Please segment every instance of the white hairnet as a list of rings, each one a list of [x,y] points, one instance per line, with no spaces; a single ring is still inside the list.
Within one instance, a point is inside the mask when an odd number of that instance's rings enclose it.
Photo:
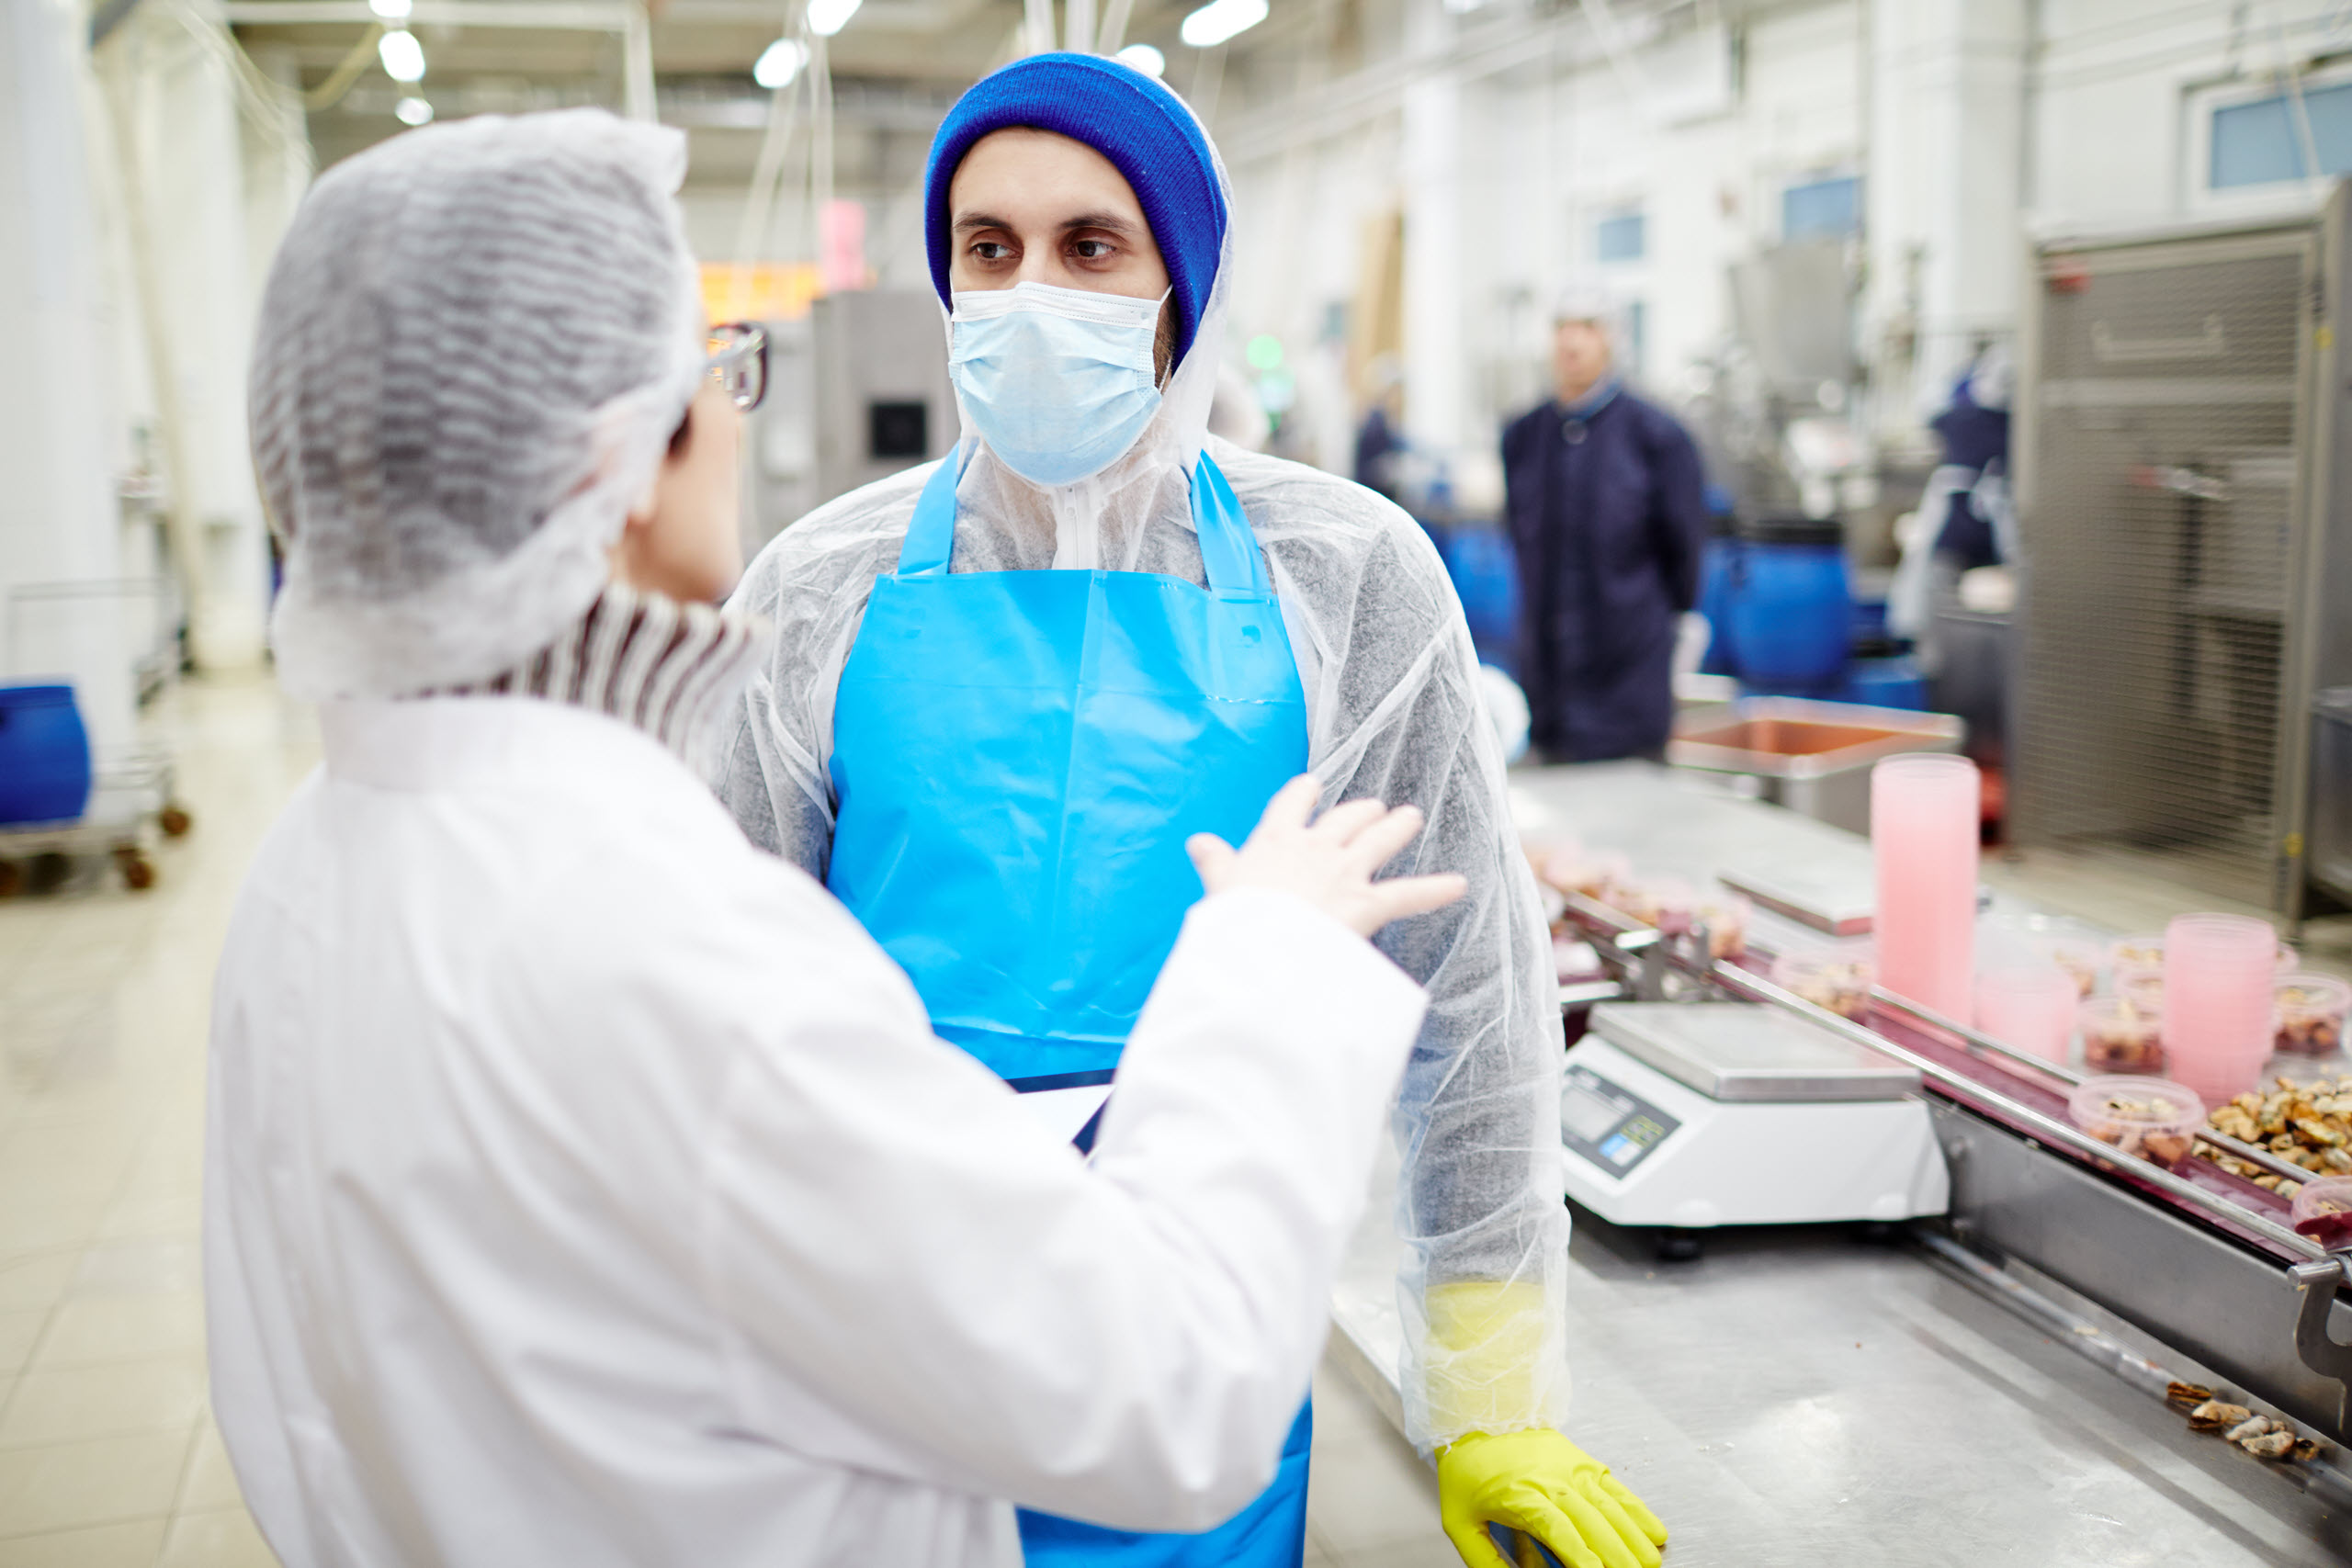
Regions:
[[[1092,480],[1050,492],[1020,479],[978,445],[961,480],[953,571],[1094,568],[1205,580],[1189,504],[1189,469],[1204,442],[1232,485],[1267,558],[1308,700],[1311,762],[1332,800],[1370,796],[1422,807],[1430,826],[1392,872],[1460,871],[1472,889],[1457,906],[1388,927],[1378,945],[1430,990],[1431,1007],[1400,1091],[1396,1129],[1403,1162],[1398,1225],[1408,1258],[1399,1292],[1407,1342],[1402,1378],[1410,1436],[1427,1449],[1472,1429],[1505,1429],[1558,1423],[1566,1411],[1565,1276],[1567,1222],[1559,1179],[1560,1016],[1547,929],[1509,816],[1502,762],[1463,612],[1435,550],[1421,528],[1386,499],[1333,476],[1206,436],[1230,289],[1230,235],[1194,342],[1172,374],[1162,408],[1134,449]],[[748,686],[744,721],[724,752],[717,786],[751,839],[824,875],[836,808],[828,772],[836,687],[876,577],[892,570],[921,487],[933,470],[928,465],[851,492],[783,531],[754,560],[733,602],[777,623],[772,662]],[[1504,1283],[1532,1308],[1510,1324],[1489,1314],[1477,1334],[1432,1335],[1425,1311],[1425,1287],[1459,1280]]]
[[[274,262],[263,299],[249,393],[256,468],[286,553],[286,582],[273,616],[273,643],[286,686],[298,696],[392,695],[486,677],[540,649],[584,610],[610,577],[607,557],[631,503],[647,491],[703,370],[694,267],[673,197],[686,158],[681,132],[624,122],[598,109],[479,118],[402,134],[330,170],[304,198]]]
[[[1551,320],[1555,325],[1571,321],[1594,322],[1614,333],[1625,310],[1625,302],[1611,287],[1597,279],[1579,278],[1564,285],[1555,295]]]

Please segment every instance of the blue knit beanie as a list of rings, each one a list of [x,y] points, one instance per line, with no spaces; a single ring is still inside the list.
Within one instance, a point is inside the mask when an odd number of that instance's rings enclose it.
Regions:
[[[934,287],[943,303],[951,304],[949,186],[961,160],[978,140],[1000,129],[1028,127],[1057,132],[1091,146],[1113,163],[1134,190],[1170,274],[1177,313],[1177,358],[1189,349],[1210,295],[1227,223],[1227,209],[1209,145],[1195,118],[1161,83],[1106,58],[1058,51],[1027,57],[984,77],[956,102],[934,138],[925,178],[927,246]]]

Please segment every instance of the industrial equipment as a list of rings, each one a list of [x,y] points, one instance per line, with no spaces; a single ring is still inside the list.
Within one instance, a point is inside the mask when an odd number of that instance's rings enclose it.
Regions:
[[[937,299],[926,291],[859,290],[824,295],[813,304],[811,319],[813,428],[816,485],[811,505],[820,505],[854,489],[947,453],[957,440],[958,420],[947,373],[945,339]]]
[[[1751,1003],[1611,1003],[1593,1008],[1589,1031],[1569,1052],[1563,1107],[1563,1175],[1568,1197],[1619,1224],[1699,1231],[1722,1225],[1867,1221],[1891,1223],[1944,1212],[1950,1187],[1917,1072],[1800,1020]]]
[[[2144,859],[2168,878],[2301,918],[2312,890],[2307,850],[2313,691],[2352,681],[2352,634],[2338,613],[2352,579],[2352,469],[2335,458],[2352,428],[2346,345],[2337,341],[2346,306],[2347,198],[2339,186],[2316,212],[2262,220],[2053,238],[2040,243],[2023,319],[2018,450],[2023,562],[2010,818],[2018,842],[2103,848]]]
[[[2352,1434],[2352,1277],[2344,1268],[2352,1254],[2328,1251],[2291,1227],[2289,1200],[2219,1163],[2224,1159],[2289,1180],[2310,1180],[2311,1171],[2211,1127],[2198,1129],[2189,1154],[2167,1164],[2104,1141],[2076,1123],[2067,1105],[2084,1073],[2013,1049],[1957,1019],[1936,1014],[1876,986],[1860,1021],[1827,1011],[1766,978],[1765,953],[1805,939],[1801,930],[1758,912],[1744,953],[1718,958],[1702,931],[1667,936],[1590,897],[1566,897],[1566,934],[1589,945],[1623,995],[1685,1009],[1726,1001],[1761,1002],[1920,1076],[1924,1108],[1950,1168],[1950,1226],[1973,1247],[2024,1261],[2265,1402],[2340,1441]],[[1825,879],[1857,885],[1871,874],[1868,841],[1768,807],[1673,784],[1651,765],[1628,764],[1601,769],[1544,771],[1519,786],[1532,811],[1578,823],[1640,860],[1668,854],[1723,864],[1735,853],[1814,861]],[[1658,1073],[1634,1086],[1657,1111],[1679,1118],[1692,1101],[1672,1095],[1681,1080]],[[1716,1188],[1719,1204],[1743,1201],[1736,1184],[1785,1179],[1759,1166]],[[2270,1070],[2309,1079],[2318,1068],[2282,1057]],[[1592,1008],[1595,1029],[1610,1003]]]

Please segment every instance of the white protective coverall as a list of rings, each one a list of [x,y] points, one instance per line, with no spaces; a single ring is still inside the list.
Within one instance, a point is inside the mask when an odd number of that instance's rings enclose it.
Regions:
[[[1468,876],[1469,896],[1442,911],[1390,925],[1377,944],[1430,990],[1430,1007],[1395,1111],[1403,1173],[1396,1222],[1407,1253],[1398,1298],[1407,1333],[1401,1379],[1408,1434],[1426,1450],[1465,1433],[1562,1425],[1567,1404],[1564,1280],[1568,1222],[1557,1173],[1563,1040],[1546,923],[1509,813],[1504,768],[1463,613],[1434,547],[1410,516],[1373,491],[1311,468],[1254,452],[1206,434],[1227,315],[1233,243],[1229,232],[1194,344],[1170,375],[1160,409],[1133,448],[1094,479],[1048,490],[1030,484],[979,444],[960,482],[953,571],[1083,569],[1165,573],[1204,584],[1186,478],[1204,445],[1231,483],[1265,555],[1308,701],[1310,763],[1329,801],[1367,797],[1422,807],[1429,826],[1394,869],[1398,875],[1448,870]],[[929,465],[850,492],[786,528],[754,560],[731,602],[776,624],[773,660],[747,688],[743,717],[713,780],[750,838],[822,878],[828,866],[836,803],[829,769],[835,690],[876,576],[892,571]],[[1514,1318],[1490,1312],[1470,1334],[1430,1332],[1425,1287],[1458,1280],[1504,1283],[1527,1308]]]
[[[934,1039],[912,987],[845,911],[804,874],[752,849],[685,764],[615,718],[530,699],[481,697],[334,704],[325,714],[326,761],[272,831],[240,900],[217,984],[205,1253],[215,1407],[250,1507],[288,1564],[674,1565],[1017,1564],[1013,1502],[1131,1529],[1207,1529],[1263,1489],[1323,1339],[1329,1285],[1376,1152],[1380,1111],[1422,1009],[1419,988],[1354,934],[1283,894],[1230,892],[1198,906],[1139,1026],[1090,1168],[978,1063]]]

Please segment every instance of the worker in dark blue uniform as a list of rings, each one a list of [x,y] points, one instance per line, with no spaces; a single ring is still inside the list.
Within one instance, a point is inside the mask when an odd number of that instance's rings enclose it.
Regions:
[[[1578,761],[1664,754],[1673,712],[1671,664],[1679,616],[1695,604],[1707,525],[1703,467],[1690,437],[1671,415],[1627,389],[1616,367],[1608,309],[1597,299],[1570,298],[1555,316],[1555,396],[1506,426],[1502,439],[1507,514],[1522,581],[1521,678],[1532,710],[1532,741],[1548,761]]]

